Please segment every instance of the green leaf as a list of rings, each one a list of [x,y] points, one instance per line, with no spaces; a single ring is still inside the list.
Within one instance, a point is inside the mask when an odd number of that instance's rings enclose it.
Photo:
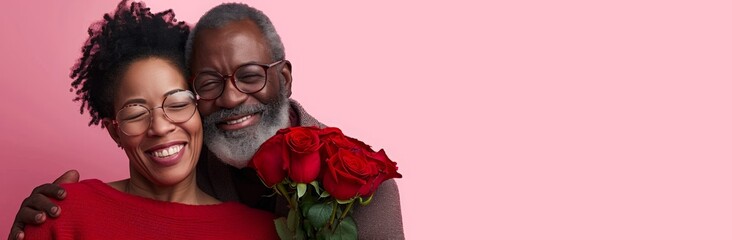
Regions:
[[[330,196],[330,194],[326,191],[324,191],[320,193],[320,198],[325,198]]]
[[[356,225],[351,217],[346,217],[338,226],[333,232],[329,231],[320,231],[319,234],[322,234],[323,239],[336,240],[356,240],[358,236]]]
[[[301,198],[306,193],[307,189],[307,184],[302,183],[298,183],[297,186],[297,194],[298,198]]]
[[[316,193],[320,195],[321,194],[321,190],[317,181],[313,181],[309,184],[313,186],[316,192]]]
[[[341,240],[342,239],[357,239],[358,234],[357,233],[357,228],[354,220],[349,216],[344,219],[339,225],[337,229],[335,229],[335,234],[338,234],[342,236]]]
[[[301,200],[300,204],[301,214],[305,217],[310,208],[311,207],[316,203],[314,199],[315,198],[310,195],[308,195],[306,194]]]
[[[299,228],[296,230],[295,239],[298,240],[305,240],[306,238],[305,239],[305,234],[304,230],[301,229],[303,228]]]
[[[329,220],[332,214],[333,206],[330,204],[317,203],[312,206],[307,213],[307,217],[310,221],[313,226],[318,229],[322,229]]]
[[[354,201],[355,199],[356,198],[351,198],[353,199],[343,201],[341,200],[336,199],[336,201],[340,204],[348,204]]]
[[[275,218],[274,222],[276,229],[278,235],[280,239],[285,240],[289,240],[293,239],[293,235],[292,231],[289,230],[287,226],[287,222],[284,217],[281,217],[276,219]]]
[[[360,204],[362,205],[366,205],[370,203],[373,198],[374,195],[372,194],[368,199],[364,200],[363,198],[359,197]]]
[[[305,229],[305,234],[307,235],[307,239],[314,239],[315,237],[315,230],[311,223],[308,219],[304,219],[303,221],[303,225]]]
[[[288,213],[287,220],[287,228],[293,232],[297,227],[300,219],[294,208],[291,208]]]

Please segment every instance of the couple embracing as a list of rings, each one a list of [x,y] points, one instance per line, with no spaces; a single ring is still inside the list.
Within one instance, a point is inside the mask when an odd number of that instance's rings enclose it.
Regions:
[[[126,238],[215,239],[277,239],[273,218],[286,214],[286,204],[261,182],[253,169],[247,167],[252,157],[262,144],[280,129],[297,126],[326,127],[306,112],[302,106],[290,98],[292,89],[292,64],[285,57],[284,46],[268,17],[260,11],[244,4],[222,4],[208,11],[191,30],[185,23],[176,21],[172,10],[154,13],[142,3],[129,3],[125,0],[118,5],[116,10],[89,28],[89,36],[82,50],[82,55],[72,70],[72,86],[76,91],[76,99],[91,117],[90,125],[101,125],[129,158],[130,179],[106,183],[93,179],[78,181],[78,173],[69,171],[52,184],[40,185],[22,204],[10,234],[9,239],[122,239]],[[386,180],[374,194],[372,204],[355,208],[353,214],[360,239],[403,239],[403,233],[398,189],[394,180]]]

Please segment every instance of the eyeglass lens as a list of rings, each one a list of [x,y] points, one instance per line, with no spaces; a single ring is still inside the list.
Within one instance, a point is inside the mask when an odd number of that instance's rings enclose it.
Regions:
[[[173,123],[180,123],[188,121],[194,114],[196,110],[195,98],[190,91],[180,91],[167,96],[164,100],[162,108],[166,118]],[[117,119],[121,129],[126,135],[137,135],[145,132],[149,127],[151,120],[151,111],[143,105],[138,104],[134,104],[125,107],[118,112]]]

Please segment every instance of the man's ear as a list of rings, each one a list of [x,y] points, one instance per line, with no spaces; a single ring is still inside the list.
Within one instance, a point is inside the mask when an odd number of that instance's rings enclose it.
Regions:
[[[108,119],[103,119],[102,122],[107,130],[111,138],[116,142],[118,146],[121,146],[121,143],[119,135],[116,127],[112,120]]]
[[[285,60],[285,66],[283,66],[280,72],[281,75],[284,80],[284,82],[281,87],[284,87],[286,91],[286,95],[289,99],[292,93],[291,89],[292,85],[292,65],[289,60]]]

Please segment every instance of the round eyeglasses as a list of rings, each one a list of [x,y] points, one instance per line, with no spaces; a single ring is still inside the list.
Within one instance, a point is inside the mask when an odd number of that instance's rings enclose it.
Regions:
[[[115,119],[113,123],[118,126],[123,133],[129,136],[134,136],[139,135],[148,130],[152,121],[152,111],[158,108],[162,108],[164,115],[169,122],[176,123],[182,123],[188,121],[193,116],[197,109],[196,99],[193,93],[188,90],[180,90],[168,94],[163,101],[162,106],[150,109],[143,105],[135,103],[127,105],[118,111]]]
[[[272,67],[278,64],[287,61],[283,59],[269,64],[259,64],[253,63],[241,65],[234,71],[232,75],[223,75],[215,71],[205,71],[197,74],[193,80],[193,89],[200,99],[205,100],[212,100],[221,96],[224,90],[227,80],[231,81],[237,90],[246,94],[251,94],[259,92],[265,87],[267,80],[267,70]]]

